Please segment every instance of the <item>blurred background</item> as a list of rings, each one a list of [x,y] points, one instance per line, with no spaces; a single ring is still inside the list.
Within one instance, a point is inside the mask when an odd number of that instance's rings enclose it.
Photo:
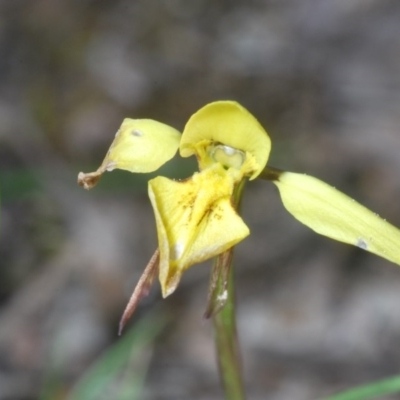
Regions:
[[[154,219],[145,189],[151,174],[136,176],[119,170],[105,175],[96,188],[88,193],[75,185],[78,171],[94,171],[100,164],[123,118],[156,118],[181,130],[191,114],[211,100],[236,99],[254,114],[271,135],[273,146],[269,165],[321,177],[400,227],[400,2],[396,0],[240,0],[222,1],[200,0],[72,0],[0,1],[0,400],[87,399],[222,399],[214,351],[212,325],[202,319],[207,297],[210,263],[190,268],[175,294],[162,301],[158,282],[140,305],[121,339],[117,337],[118,321],[134,286],[157,245]],[[282,207],[276,188],[267,181],[253,182],[247,185],[242,212],[252,234],[236,248],[238,323],[249,399],[308,400],[320,398],[351,386],[400,373],[400,269],[393,264],[358,249],[320,237],[293,219]],[[196,167],[194,160],[181,160],[177,157],[156,174],[177,178],[189,176]]]

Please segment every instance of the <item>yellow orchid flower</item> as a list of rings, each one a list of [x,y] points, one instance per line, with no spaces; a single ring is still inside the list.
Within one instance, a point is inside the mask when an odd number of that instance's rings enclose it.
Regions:
[[[173,128],[153,120],[124,120],[103,162],[96,172],[78,175],[78,183],[86,189],[92,188],[103,173],[117,168],[135,172],[153,172],[174,156],[178,149],[182,157],[197,156],[199,171],[186,180],[176,181],[163,177],[157,177],[149,181],[148,190],[156,221],[159,247],[151,259],[134,291],[121,320],[120,331],[133,312],[138,302],[148,291],[158,273],[163,297],[170,295],[176,288],[184,271],[191,266],[221,254],[227,254],[223,263],[230,266],[230,255],[225,252],[249,235],[249,230],[233,205],[233,194],[246,178],[252,180],[258,177],[271,181],[278,187],[284,206],[298,220],[322,235],[357,246],[400,265],[400,231],[396,228],[347,196],[316,178],[266,167],[271,147],[270,139],[255,117],[235,101],[217,101],[204,106],[190,118],[181,134]],[[210,303],[217,297],[224,306],[225,296],[219,296],[215,291],[217,277],[213,276],[206,315],[211,315],[220,305]],[[216,272],[224,280],[228,272],[224,270]]]
[[[235,187],[246,177],[253,179],[263,170],[267,162],[271,146],[270,140],[266,132],[258,122],[245,108],[233,101],[220,101],[206,105],[191,117],[185,127],[182,136],[174,129],[158,122],[150,120],[124,120],[103,162],[97,171],[86,174],[81,172],[78,176],[78,184],[89,190],[96,184],[103,173],[117,168],[137,172],[152,172],[173,157],[179,145],[182,157],[197,155],[200,171],[184,181],[176,181],[163,177],[158,177],[149,181],[149,196],[154,210],[157,228],[159,248],[146,269],[144,274],[132,297],[126,316],[131,314],[137,302],[147,292],[158,270],[163,297],[170,295],[176,288],[184,271],[194,264],[202,262],[226,251],[249,235],[249,229],[232,205],[232,197]]]

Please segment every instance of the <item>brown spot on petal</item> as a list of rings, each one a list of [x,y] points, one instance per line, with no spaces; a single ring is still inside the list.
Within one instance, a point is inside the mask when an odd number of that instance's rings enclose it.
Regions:
[[[131,131],[131,134],[134,136],[139,137],[143,136],[143,133],[140,131],[136,129],[135,129]]]
[[[356,246],[364,250],[367,250],[368,248],[368,244],[366,240],[360,237],[360,238],[357,239],[357,241]]]

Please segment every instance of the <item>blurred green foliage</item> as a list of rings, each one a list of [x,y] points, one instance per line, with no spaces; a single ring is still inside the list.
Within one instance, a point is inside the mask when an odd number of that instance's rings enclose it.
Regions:
[[[324,399],[325,400],[359,400],[380,399],[386,395],[400,392],[400,376],[396,376],[394,377],[378,381],[351,389],[335,395]]]
[[[166,319],[160,313],[152,312],[122,334],[121,338],[100,356],[86,371],[68,395],[66,400],[98,400],[103,399],[130,400],[137,399],[143,386],[151,357],[151,349],[152,343],[166,325]],[[62,353],[58,358],[54,353],[54,360],[48,367],[47,375],[40,398],[42,400],[51,400],[63,396],[63,380],[60,376],[61,364]],[[57,343],[56,353],[62,349],[62,343]]]

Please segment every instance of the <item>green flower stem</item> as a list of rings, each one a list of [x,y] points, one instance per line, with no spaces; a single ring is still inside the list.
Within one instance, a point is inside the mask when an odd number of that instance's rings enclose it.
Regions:
[[[215,261],[213,273],[217,273],[219,277],[217,281],[216,293],[223,297],[227,296],[226,304],[220,311],[213,315],[213,321],[220,374],[227,400],[244,400],[245,396],[242,373],[241,360],[237,333],[235,307],[234,278],[234,270],[232,265],[233,247],[217,257]],[[240,205],[241,196],[245,183],[244,179],[236,188],[233,197],[234,206],[238,209]],[[226,270],[229,270],[228,275],[228,283],[224,278]]]
[[[241,360],[236,327],[233,268],[230,268],[228,282],[228,296],[226,304],[222,310],[213,316],[213,319],[220,374],[227,400],[241,400],[245,399],[242,375]],[[232,253],[231,249],[217,257],[215,268],[222,268],[222,264],[227,258],[232,260],[231,256],[226,257],[228,252]],[[218,280],[218,285],[220,285],[221,293],[225,289],[221,288],[224,284],[223,280]]]

